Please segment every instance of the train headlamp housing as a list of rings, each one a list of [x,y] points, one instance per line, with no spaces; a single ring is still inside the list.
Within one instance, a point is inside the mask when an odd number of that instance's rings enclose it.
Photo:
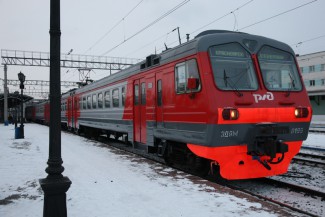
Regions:
[[[237,120],[239,117],[239,111],[237,109],[233,108],[225,108],[224,110],[223,108],[222,116],[224,120]]]
[[[309,110],[307,108],[303,107],[298,107],[300,108],[296,108],[294,112],[296,118],[304,118],[308,117],[309,113]]]

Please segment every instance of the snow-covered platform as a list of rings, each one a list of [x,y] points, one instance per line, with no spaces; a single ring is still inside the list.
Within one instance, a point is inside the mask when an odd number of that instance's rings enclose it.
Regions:
[[[174,216],[198,217],[196,216],[220,216],[300,216],[300,215],[275,205],[269,204],[249,195],[220,186],[151,161],[84,138],[62,132],[62,156],[65,168],[64,175],[71,179],[72,184],[67,194],[67,204],[68,216],[87,217],[91,216],[140,217],[153,216],[157,217]],[[46,177],[45,169],[48,158],[48,127],[35,124],[25,124],[25,139],[19,140],[14,140],[14,126],[0,126],[0,216],[5,217],[27,216],[32,217],[42,216],[43,202],[43,194],[39,184],[38,179]]]

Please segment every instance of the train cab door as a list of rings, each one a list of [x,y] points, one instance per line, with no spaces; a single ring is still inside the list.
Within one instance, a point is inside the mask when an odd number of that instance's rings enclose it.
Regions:
[[[134,141],[139,142],[145,144],[146,142],[146,80],[143,78],[134,81],[133,90],[134,88],[134,95],[133,93],[134,99],[134,128]]]

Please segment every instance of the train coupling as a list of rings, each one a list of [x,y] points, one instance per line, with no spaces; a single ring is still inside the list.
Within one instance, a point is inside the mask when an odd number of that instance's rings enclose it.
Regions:
[[[261,124],[256,126],[255,131],[256,135],[255,140],[248,144],[248,150],[247,154],[252,156],[254,161],[256,160],[263,165],[266,169],[271,170],[271,166],[268,164],[277,164],[281,162],[284,158],[285,153],[288,152],[288,145],[281,140],[277,140],[277,135],[287,133],[290,131],[287,127],[279,127],[274,124]],[[261,157],[266,156],[270,158],[267,160],[262,160]],[[281,157],[276,158],[277,154],[281,154]]]

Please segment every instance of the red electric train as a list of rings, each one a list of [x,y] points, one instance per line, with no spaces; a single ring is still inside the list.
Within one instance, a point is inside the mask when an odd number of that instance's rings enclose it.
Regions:
[[[168,163],[185,164],[195,172],[206,172],[208,167],[218,171],[224,179],[245,179],[270,176],[286,173],[291,160],[299,151],[303,141],[307,138],[312,112],[310,104],[293,50],[286,44],[264,37],[238,32],[211,30],[201,33],[193,39],[174,48],[168,49],[157,55],[150,55],[142,62],[90,84],[62,95],[61,112],[62,127],[94,137],[104,134],[122,137],[136,148],[143,148],[164,158]],[[49,107],[47,102],[36,106],[34,119],[49,121]]]

